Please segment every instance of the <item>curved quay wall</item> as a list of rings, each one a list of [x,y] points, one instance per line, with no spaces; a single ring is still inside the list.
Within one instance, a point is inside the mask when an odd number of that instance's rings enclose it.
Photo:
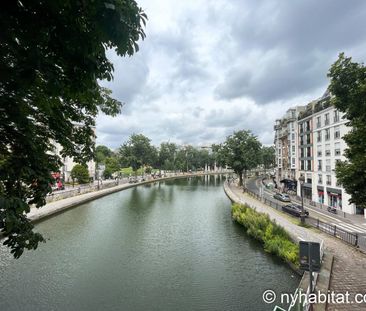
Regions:
[[[218,175],[231,174],[230,170],[229,172],[213,172],[197,173],[164,177],[145,181],[136,183],[129,183],[116,186],[79,195],[57,201],[51,202],[40,208],[32,208],[30,212],[27,215],[29,219],[33,222],[38,222],[44,219],[62,212],[66,210],[94,200],[108,195],[116,192],[146,184],[148,184],[162,181],[171,180],[182,178],[196,177],[210,175]]]

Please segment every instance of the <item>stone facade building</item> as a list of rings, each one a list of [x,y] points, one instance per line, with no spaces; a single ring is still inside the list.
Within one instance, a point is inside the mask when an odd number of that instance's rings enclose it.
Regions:
[[[297,195],[301,196],[301,188],[298,182],[300,176],[303,176],[305,180],[302,186],[304,198],[326,206],[331,206],[350,214],[354,214],[359,212],[354,204],[349,203],[350,195],[346,193],[342,186],[338,183],[335,172],[336,161],[345,160],[344,153],[347,146],[342,137],[351,129],[346,125],[347,121],[339,111],[330,103],[331,96],[327,91],[322,97],[309,103],[307,105],[289,109],[284,117],[280,120],[276,120],[275,127],[275,137],[277,170],[276,175],[277,184],[283,186],[281,181],[292,180],[296,187]]]

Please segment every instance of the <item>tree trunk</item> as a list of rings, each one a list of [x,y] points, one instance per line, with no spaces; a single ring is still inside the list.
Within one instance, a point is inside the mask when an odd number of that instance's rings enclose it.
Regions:
[[[238,173],[239,177],[239,186],[240,188],[243,184],[243,179],[242,172],[240,172]]]
[[[246,182],[247,174],[247,170],[244,170],[244,182],[243,187],[246,188]]]

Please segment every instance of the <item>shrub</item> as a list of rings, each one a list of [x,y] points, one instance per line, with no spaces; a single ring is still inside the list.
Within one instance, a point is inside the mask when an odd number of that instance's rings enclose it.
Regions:
[[[85,183],[89,182],[89,174],[88,170],[86,166],[79,164],[77,164],[72,168],[71,173],[71,177],[74,181],[75,178],[80,183]]]
[[[283,227],[279,225],[274,221],[271,221],[267,214],[257,212],[249,207],[244,205],[234,204],[232,206],[232,215],[233,219],[245,227],[247,234],[264,244],[264,250],[298,266],[299,248],[291,239],[289,235]]]

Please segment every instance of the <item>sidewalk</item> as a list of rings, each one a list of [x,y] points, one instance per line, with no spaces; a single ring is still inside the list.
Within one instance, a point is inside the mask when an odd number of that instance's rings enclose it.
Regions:
[[[324,214],[326,216],[330,216],[339,220],[350,223],[351,224],[359,225],[365,229],[366,229],[366,220],[364,216],[365,215],[354,214],[350,214],[340,211],[339,210],[337,214],[327,212],[326,210],[326,206],[324,205],[323,204],[323,208],[321,208],[319,203],[314,202],[315,205],[311,204],[305,199],[304,202],[304,206],[307,208],[316,212]],[[301,200],[299,200],[296,196],[292,195],[290,195],[292,201],[294,201],[299,204],[301,204]],[[273,190],[266,189],[267,192],[275,193],[274,192]]]
[[[243,192],[242,188],[239,187],[234,184],[230,184],[225,190],[230,198],[234,197],[234,201],[242,204],[246,204],[253,208],[259,212],[268,214],[271,219],[275,221],[286,229],[293,239],[293,240],[297,242],[307,240],[305,241],[310,241],[322,243],[323,240],[315,233],[303,227],[301,227],[294,223],[289,216],[285,216],[282,212],[278,211],[273,208],[268,206],[252,197],[248,194]]]
[[[355,295],[361,293],[366,295],[366,255],[362,253],[355,248],[339,240],[314,229],[307,229],[299,226],[290,221],[287,215],[272,208],[253,198],[246,193],[243,193],[242,189],[232,184],[224,190],[233,196],[234,201],[247,204],[258,211],[266,213],[278,223],[282,225],[296,241],[302,240],[315,241],[323,241],[325,250],[334,256],[333,268],[330,280],[330,284],[329,291],[336,293],[341,293],[345,294],[347,291],[350,295],[350,299],[354,301]],[[358,304],[354,302],[347,304],[329,304],[326,310],[333,311],[357,311],[366,310],[366,303]]]

